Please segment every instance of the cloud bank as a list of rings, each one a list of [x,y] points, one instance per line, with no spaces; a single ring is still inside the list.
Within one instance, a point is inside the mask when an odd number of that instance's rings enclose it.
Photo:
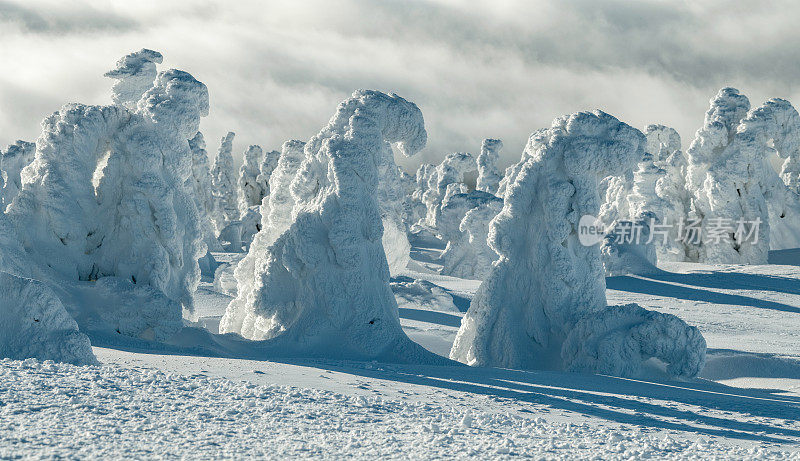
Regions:
[[[211,114],[201,125],[212,153],[227,130],[237,132],[237,161],[250,143],[276,150],[286,139],[307,139],[326,123],[338,103],[359,87],[395,92],[417,103],[424,113],[429,134],[429,146],[414,159],[397,161],[409,168],[421,161],[438,161],[452,151],[478,152],[483,137],[501,138],[505,146],[501,161],[504,165],[518,158],[531,131],[548,126],[554,117],[579,110],[602,109],[637,127],[659,122],[677,128],[686,147],[700,125],[710,97],[723,85],[736,86],[757,105],[771,96],[800,101],[796,76],[800,75],[800,31],[795,24],[800,4],[786,0],[751,2],[712,0],[702,2],[594,0],[486,1],[361,0],[284,2],[169,2],[146,0],[110,4],[99,0],[71,1],[0,1],[0,145],[37,136],[41,119],[67,102],[109,103],[111,81],[101,76],[124,54],[145,47],[161,51],[166,59],[160,69],[172,67],[186,70],[208,85],[211,95]]]

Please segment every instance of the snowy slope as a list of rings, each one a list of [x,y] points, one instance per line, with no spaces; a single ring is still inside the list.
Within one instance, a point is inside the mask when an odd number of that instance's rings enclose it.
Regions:
[[[796,340],[800,322],[800,266],[711,266],[683,263],[662,264],[662,272],[647,276],[607,278],[609,304],[636,302],[647,308],[676,315],[701,329],[709,346],[708,364],[700,379],[687,382],[650,382],[593,375],[472,368],[460,365],[433,367],[294,358],[260,357],[257,343],[195,331],[164,345],[114,338],[92,338],[95,354],[104,366],[84,367],[33,361],[0,361],[0,458],[19,456],[189,458],[381,457],[402,458],[535,456],[548,458],[589,459],[720,457],[747,459],[800,455],[800,346]],[[442,246],[416,243],[410,270],[392,280],[403,328],[411,338],[439,355],[446,355],[479,282],[438,275],[436,259]],[[202,322],[212,331],[231,297],[215,292],[210,280],[203,281],[195,303]],[[781,262],[797,261],[784,251]],[[430,283],[409,283],[412,278]]]

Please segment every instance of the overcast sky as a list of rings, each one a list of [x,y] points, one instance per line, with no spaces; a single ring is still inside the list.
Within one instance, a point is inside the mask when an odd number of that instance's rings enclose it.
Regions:
[[[0,1],[0,146],[19,138],[35,140],[41,119],[67,102],[108,104],[111,81],[101,76],[123,55],[146,46],[164,53],[163,70],[172,67],[188,71],[209,86],[212,113],[201,124],[213,156],[225,130],[236,131],[235,153],[239,157],[249,143],[276,150],[286,139],[308,139],[327,122],[339,102],[359,87],[394,92],[417,103],[425,116],[430,142],[416,160],[399,160],[406,168],[423,161],[438,161],[449,151],[475,152],[485,136],[504,140],[504,164],[518,158],[529,134],[562,114],[599,108],[641,129],[651,122],[673,126],[682,134],[685,149],[699,126],[710,97],[722,86],[736,86],[756,105],[773,96],[798,102],[800,70],[800,1],[619,1],[615,0],[469,1],[386,1],[184,2],[140,0],[120,2],[92,1]]]

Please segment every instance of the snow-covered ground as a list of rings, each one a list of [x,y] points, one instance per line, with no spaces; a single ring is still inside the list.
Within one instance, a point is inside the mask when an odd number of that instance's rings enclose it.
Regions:
[[[92,338],[95,354],[103,365],[82,367],[34,361],[0,361],[0,458],[30,457],[35,458],[190,458],[383,457],[406,458],[526,456],[575,459],[686,458],[800,458],[800,421],[800,251],[788,250],[771,254],[771,266],[712,266],[683,263],[664,263],[659,274],[607,278],[609,305],[634,302],[647,308],[670,313],[701,329],[708,343],[708,360],[700,380],[652,382],[584,374],[445,366],[416,366],[259,356],[258,344],[199,331],[172,346],[111,338]],[[403,328],[411,338],[433,352],[446,356],[479,282],[438,275],[436,259],[442,248],[413,247],[411,269],[392,280]],[[204,280],[196,297],[201,323],[214,332],[231,296],[215,292],[211,280]],[[216,254],[221,261],[237,261],[236,255]]]

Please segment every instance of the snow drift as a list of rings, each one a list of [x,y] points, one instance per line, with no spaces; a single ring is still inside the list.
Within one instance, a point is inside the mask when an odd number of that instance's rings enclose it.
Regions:
[[[578,237],[578,220],[583,215],[596,215],[599,208],[598,182],[605,176],[617,174],[643,157],[646,139],[641,132],[600,111],[578,113],[556,119],[549,129],[536,132],[529,139],[514,181],[507,188],[503,210],[492,222],[488,241],[500,257],[477,292],[463,320],[450,354],[452,358],[471,365],[619,373],[623,375],[636,375],[643,372],[643,363],[652,356],[666,363],[669,372],[681,376],[695,376],[702,368],[705,352],[705,342],[699,331],[671,315],[651,313],[638,306],[607,307],[605,293],[605,281],[598,245],[583,246]]]
[[[88,337],[79,331],[76,322],[67,312],[59,299],[48,286],[40,282],[0,272],[0,358],[24,359],[31,358],[79,364],[96,364],[98,360],[94,357]]]

